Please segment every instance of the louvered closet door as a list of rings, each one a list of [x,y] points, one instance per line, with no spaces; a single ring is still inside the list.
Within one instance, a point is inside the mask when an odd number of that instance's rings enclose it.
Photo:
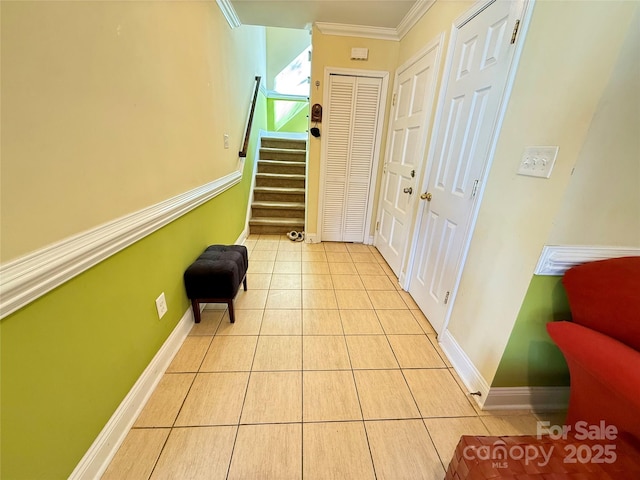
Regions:
[[[382,79],[378,78],[331,75],[329,87],[329,102],[327,112],[327,136],[324,172],[323,210],[322,215],[322,240],[329,241],[363,242],[365,235],[365,226],[375,145]]]

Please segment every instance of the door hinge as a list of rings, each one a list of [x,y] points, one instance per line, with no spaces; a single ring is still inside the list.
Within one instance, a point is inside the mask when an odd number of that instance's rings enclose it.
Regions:
[[[376,227],[375,230],[378,231],[379,229],[379,223],[381,222],[377,221],[376,223]]]
[[[398,94],[394,93],[392,99],[392,106],[395,106],[396,105],[396,101],[397,95]]]
[[[449,297],[450,293],[451,292],[447,291],[445,297],[444,302],[445,306],[448,302]]]
[[[474,198],[477,193],[479,181],[477,178],[474,182],[472,190],[471,198]]]
[[[518,30],[519,30],[520,20],[516,20],[511,39],[511,44],[514,44],[516,41]]]

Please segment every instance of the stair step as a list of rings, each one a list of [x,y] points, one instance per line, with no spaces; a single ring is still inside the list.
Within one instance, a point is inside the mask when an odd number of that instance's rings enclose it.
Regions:
[[[256,177],[267,178],[274,178],[293,179],[304,180],[306,175],[302,174],[291,174],[269,173],[258,173],[257,172]]]
[[[289,187],[255,187],[253,192],[276,193],[286,195],[301,194],[305,194],[305,188]]]
[[[292,162],[306,162],[306,150],[292,149],[270,148],[261,147],[260,150],[260,159],[267,160],[288,160]]]
[[[250,220],[250,224],[256,224],[256,225],[260,224],[265,225],[282,224],[295,225],[300,224],[300,220],[284,217],[264,217],[262,218],[253,218]]]
[[[285,173],[287,174],[269,173],[256,173],[256,186],[261,187],[285,187],[304,188],[305,182],[305,174],[293,174]]]
[[[254,187],[254,201],[264,201],[268,202],[272,201],[285,202],[304,202],[305,198],[305,188],[279,187]]]
[[[260,159],[258,162],[258,173],[291,173],[304,174],[306,169],[306,162],[279,160],[264,160]]]
[[[266,217],[262,218],[252,218],[249,223],[250,233],[265,233],[285,234],[291,230],[300,231],[304,231],[304,219],[287,218],[279,217]]]
[[[280,209],[301,210],[305,210],[305,204],[302,202],[290,202],[268,201],[255,201],[251,204],[253,208],[265,208]]]
[[[254,201],[251,206],[252,219],[269,218],[277,217],[284,218],[293,218],[303,222],[305,214],[305,204],[300,202],[266,201]]]
[[[286,148],[293,149],[306,150],[306,140],[302,139],[281,138],[263,137],[261,140],[261,146],[267,148]]]

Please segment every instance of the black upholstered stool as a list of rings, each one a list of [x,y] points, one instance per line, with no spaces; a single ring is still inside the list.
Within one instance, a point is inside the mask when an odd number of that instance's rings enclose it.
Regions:
[[[248,267],[248,256],[246,247],[241,245],[211,245],[187,268],[184,274],[184,279],[187,296],[191,300],[196,324],[201,322],[199,303],[228,303],[230,322],[235,323],[233,301],[242,282],[245,292],[247,288],[246,274]]]

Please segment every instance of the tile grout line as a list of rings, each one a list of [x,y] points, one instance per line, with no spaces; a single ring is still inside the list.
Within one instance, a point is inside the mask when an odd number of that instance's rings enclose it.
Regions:
[[[258,335],[254,349],[253,356],[250,367],[242,403],[238,417],[236,428],[236,432],[230,454],[229,459],[229,463],[227,467],[227,473],[225,478],[228,479],[230,474],[231,467],[239,433],[241,423],[242,415],[244,408],[251,378],[253,371],[253,365],[255,361],[260,336]],[[264,315],[264,309],[263,314],[261,318],[259,332],[261,328]]]
[[[175,424],[183,408],[187,398],[192,389],[196,379],[205,357],[212,345],[214,336],[211,336],[211,339],[196,372],[170,372],[173,373],[178,373],[182,374],[189,373],[194,373],[193,378],[181,403],[177,411],[172,423],[169,427],[169,432],[160,450],[147,479],[151,478],[158,465],[159,460],[163,453],[174,429],[176,426]],[[165,370],[163,377],[169,373]]]

